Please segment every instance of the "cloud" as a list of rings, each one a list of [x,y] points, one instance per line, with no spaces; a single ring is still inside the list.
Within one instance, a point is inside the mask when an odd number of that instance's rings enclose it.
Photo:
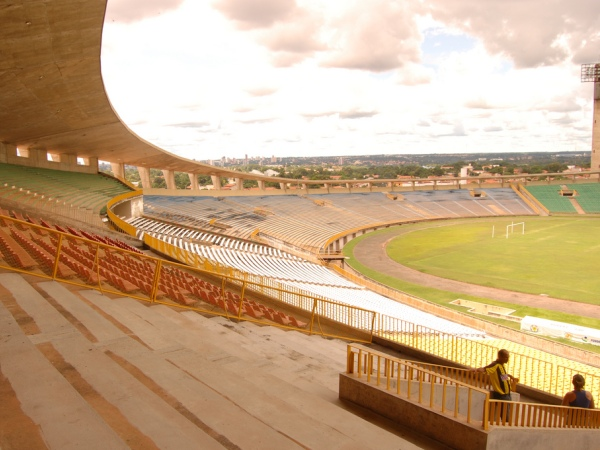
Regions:
[[[240,121],[241,123],[248,124],[261,124],[274,122],[277,119],[271,118],[254,118],[252,119],[244,119]]]
[[[212,3],[213,7],[229,19],[235,22],[238,28],[245,30],[268,27],[272,25],[276,22],[284,19],[290,16],[296,8],[296,4],[294,0],[217,0]]]
[[[253,87],[248,87],[244,89],[248,94],[254,97],[262,97],[271,95],[277,92],[278,90],[277,88],[268,86],[255,86]]]
[[[600,5],[583,0],[556,0],[550,6],[540,0],[503,1],[447,0],[414,1],[408,0],[214,0],[147,1],[138,3],[110,0],[103,34],[102,69],[106,88],[117,113],[142,137],[179,154],[193,154],[197,160],[244,154],[287,155],[453,152],[478,151],[523,151],[544,149],[589,150],[589,132],[592,122],[592,83],[581,83],[577,59],[599,60]]]
[[[415,17],[418,10],[412,8],[420,8],[416,2],[397,2],[386,0],[374,0],[367,2],[361,1],[347,2],[351,5],[332,21],[331,34],[328,44],[330,50],[323,58],[321,62],[322,66],[383,72],[399,68],[409,63],[420,61],[420,42],[421,38]]]
[[[301,54],[311,54],[316,51],[325,49],[324,44],[319,41],[318,35],[323,24],[323,17],[308,10],[298,8],[293,16],[288,20],[276,23],[267,30],[259,30],[257,41],[271,51]]]
[[[131,23],[162,14],[177,9],[185,0],[111,0],[107,2],[106,21],[110,21],[126,23]]]
[[[430,5],[430,12],[434,19],[464,31],[482,40],[487,50],[494,54],[503,54],[510,58],[518,68],[536,67],[555,64],[573,59],[580,63],[582,58],[598,57],[600,45],[600,11],[597,0],[559,0],[549,3],[545,0],[524,0],[508,4],[503,0],[486,0],[485,4],[479,0],[434,0]]]
[[[339,113],[339,117],[343,119],[354,119],[367,118],[372,117],[378,114],[378,112],[372,111],[346,111],[348,112],[343,112]]]
[[[210,126],[210,122],[183,122],[181,123],[175,123],[167,125],[168,126],[172,127],[187,128],[204,128]]]
[[[491,105],[487,99],[481,98],[476,98],[478,99],[474,99],[466,101],[464,105],[465,107],[473,109],[494,109],[494,106]]]
[[[419,64],[412,62],[406,62],[397,71],[396,80],[398,84],[409,86],[416,86],[431,83],[434,78],[434,73],[432,69],[426,68]]]

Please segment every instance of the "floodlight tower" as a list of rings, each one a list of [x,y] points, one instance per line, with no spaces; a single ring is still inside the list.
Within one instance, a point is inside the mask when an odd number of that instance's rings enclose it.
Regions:
[[[581,82],[594,82],[594,87],[593,117],[592,138],[591,163],[591,170],[600,170],[600,63],[594,63],[590,64],[583,64],[581,67]]]

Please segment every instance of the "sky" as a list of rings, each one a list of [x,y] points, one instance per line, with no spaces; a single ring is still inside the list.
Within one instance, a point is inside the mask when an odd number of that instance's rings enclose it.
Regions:
[[[117,114],[137,135],[179,156],[200,161],[225,158],[391,154],[558,151],[590,151],[593,116],[593,83],[581,83],[581,64],[600,62],[600,1],[593,0],[108,0],[102,43],[102,72],[106,90]]]

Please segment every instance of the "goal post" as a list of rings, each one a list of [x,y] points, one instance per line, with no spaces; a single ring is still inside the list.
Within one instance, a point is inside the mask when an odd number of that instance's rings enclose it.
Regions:
[[[515,223],[514,222],[509,225],[506,226],[506,238],[510,237],[509,236],[509,233],[513,235],[515,227],[517,227],[517,232],[518,230],[520,225],[522,231],[521,234],[524,235],[525,233],[525,222],[521,222]]]

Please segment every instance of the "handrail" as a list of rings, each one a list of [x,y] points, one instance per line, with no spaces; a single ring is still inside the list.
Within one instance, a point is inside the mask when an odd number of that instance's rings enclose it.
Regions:
[[[228,292],[253,292],[267,296],[296,310],[303,310],[311,318],[308,327],[299,331],[347,339],[370,341],[371,336],[375,335],[393,342],[397,342],[469,367],[481,367],[493,360],[499,350],[496,345],[443,332],[364,309],[333,301],[317,295],[311,295],[300,289],[285,285],[266,277],[253,276],[217,266],[208,260],[187,261],[187,257],[200,258],[196,255],[187,255],[185,250],[178,248],[179,257],[193,267],[148,256],[117,249],[107,245],[7,217],[2,215],[2,220],[11,222],[20,226],[53,234],[57,242],[54,246],[51,270],[47,273],[0,264],[3,268],[19,271],[117,294],[122,292],[101,279],[101,265],[104,261],[99,255],[106,250],[147,262],[153,269],[146,292],[136,290],[126,293],[131,297],[144,301],[164,303],[181,308],[187,308],[210,314],[230,316],[230,312],[212,308],[188,306],[159,299],[162,276],[161,268],[184,271],[218,279],[222,287],[219,294],[222,298]],[[570,389],[570,382],[574,373],[580,373],[586,378],[589,389],[596,398],[600,397],[600,374],[546,361],[511,350],[512,355],[508,371],[520,379],[522,384],[553,394],[561,396]],[[76,279],[62,276],[59,269],[70,242],[89,245],[95,258],[91,264],[93,271],[88,281],[81,282]],[[355,331],[348,335],[340,335],[332,332],[333,328],[324,329],[322,320],[326,318]],[[233,315],[244,320],[260,321],[243,315],[241,302]],[[294,327],[268,322],[272,325],[290,328]]]
[[[226,316],[241,320],[264,323],[264,318],[245,315],[248,292],[268,297],[291,311],[303,311],[303,316],[311,317],[309,322],[298,326],[290,319],[273,316],[275,321],[269,321],[269,325],[298,330],[305,333],[367,342],[371,340],[376,313],[366,309],[316,297],[308,297],[299,291],[287,290],[273,284],[263,284],[260,279],[250,279],[215,266],[208,261],[203,265],[194,267],[150,256],[61,231],[5,216],[0,214],[0,231],[8,229],[20,240],[5,244],[0,238],[0,268],[6,269],[117,295],[125,294],[132,298],[147,302],[164,304],[174,307],[193,310],[206,314]],[[170,279],[189,275],[199,278],[210,278],[218,280],[213,293],[215,303],[223,302],[219,310],[204,302],[187,288],[175,289],[170,285]],[[21,265],[18,251],[33,253],[36,264]],[[138,265],[140,271],[133,275],[118,266],[125,264]],[[329,326],[325,321],[336,322],[336,327]]]
[[[346,373],[395,395],[416,402],[424,407],[444,413],[456,419],[471,423],[480,422],[484,430],[490,429],[488,425],[537,428],[600,428],[600,410],[522,402],[494,400],[490,398],[490,390],[485,378],[476,372],[405,360],[369,348],[358,344],[347,344],[347,356]],[[481,401],[484,410],[478,410],[478,406]],[[479,401],[474,400],[479,393]],[[450,403],[452,408],[446,407]]]
[[[120,229],[131,236],[136,237],[136,229],[131,225],[116,215],[112,210],[114,206],[118,204],[127,200],[131,201],[134,198],[143,197],[143,191],[137,190],[118,195],[111,199],[107,204],[107,215],[110,221],[114,224]]]
[[[358,344],[347,344],[347,361],[346,374],[353,374],[359,379],[365,379],[366,384],[374,384],[397,396],[413,401],[428,408],[470,423],[480,422],[485,430],[488,426],[488,418],[487,414],[490,394],[488,390],[474,386],[477,373],[471,371],[473,384],[465,383],[433,371],[428,370],[411,361],[404,360],[384,353],[373,350]],[[472,398],[479,394],[479,400],[483,402],[483,411],[475,411]],[[436,385],[441,388],[441,393],[436,389]]]
[[[509,402],[497,400],[489,400],[490,407],[489,416],[491,425],[503,426],[535,428],[581,428],[596,429],[600,428],[600,410],[554,405],[548,405],[535,403],[517,402]]]
[[[422,351],[468,367],[483,367],[496,358],[499,348],[496,343],[487,343],[483,340],[454,335],[384,315],[378,315],[379,322],[375,329],[375,335],[385,339],[403,344]],[[600,394],[600,369],[596,373],[573,367],[568,367],[511,350],[511,358],[508,369],[513,376],[520,379],[520,383],[561,397],[571,389],[572,376],[578,373],[584,376],[587,381],[588,388],[597,399]]]
[[[471,367],[483,367],[495,358],[499,349],[496,343],[490,344],[482,340],[459,336],[416,325],[395,317],[379,314],[374,334],[380,338],[397,342],[460,364]],[[578,373],[585,377],[586,385],[597,399],[600,394],[600,369],[595,373],[590,365],[589,370],[556,364],[511,350],[510,372],[520,379],[520,383],[561,397],[570,389],[572,376]],[[381,294],[401,302],[438,315],[441,307],[392,289],[368,279],[362,278],[336,266],[332,268],[347,278]]]

